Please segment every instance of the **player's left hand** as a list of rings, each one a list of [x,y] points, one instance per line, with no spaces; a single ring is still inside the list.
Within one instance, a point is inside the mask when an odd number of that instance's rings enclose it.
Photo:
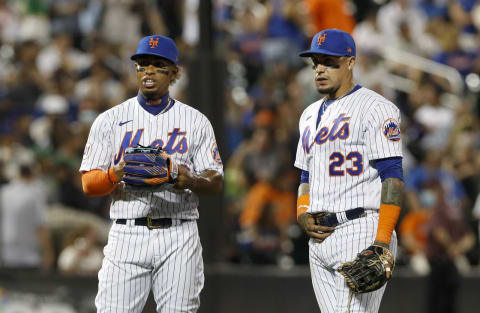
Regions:
[[[388,262],[384,264],[384,267],[386,271],[386,278],[389,279],[391,278],[393,272],[394,266],[394,259],[392,262]],[[379,241],[374,241],[374,243],[373,245],[379,246],[389,250],[390,249],[389,244]]]
[[[307,213],[303,213],[298,217],[298,222],[305,232],[309,237],[314,239],[316,242],[321,243],[335,231],[335,227],[320,226],[315,224],[315,219],[311,214]]]
[[[389,280],[391,278],[395,262],[393,254],[390,251],[385,245],[376,245],[374,244],[361,251],[353,261],[343,263],[338,269],[338,270],[345,278],[347,284],[354,293],[365,293],[377,290],[386,284]]]

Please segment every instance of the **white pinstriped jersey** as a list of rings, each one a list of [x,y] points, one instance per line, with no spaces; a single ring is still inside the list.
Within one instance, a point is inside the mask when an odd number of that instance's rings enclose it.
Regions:
[[[397,107],[382,96],[369,89],[362,87],[357,90],[338,99],[329,104],[322,116],[318,127],[316,125],[318,113],[324,99],[319,100],[306,108],[301,116],[299,124],[300,137],[297,148],[295,167],[309,172],[310,200],[310,207],[309,212],[313,213],[322,211],[335,213],[358,207],[363,207],[367,209],[378,209],[380,204],[381,188],[381,182],[377,170],[371,166],[370,161],[390,157],[402,156],[400,133],[400,113]]]
[[[85,149],[80,171],[87,171],[95,169],[105,170],[121,161],[126,147],[136,145],[162,147],[177,164],[184,164],[192,171],[197,174],[207,170],[214,170],[223,174],[223,167],[212,126],[206,116],[197,110],[185,104],[175,100],[173,106],[165,112],[154,115],[146,111],[139,103],[135,96],[99,115],[92,125]],[[111,219],[124,218],[128,219],[149,216],[156,218],[166,217],[184,219],[195,219],[199,218],[198,205],[199,201],[197,196],[189,190],[182,192],[165,191],[153,192],[143,192],[126,190],[123,183],[113,191],[110,212]]]

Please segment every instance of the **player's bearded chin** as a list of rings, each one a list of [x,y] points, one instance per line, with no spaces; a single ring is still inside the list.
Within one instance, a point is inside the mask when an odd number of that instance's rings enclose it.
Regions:
[[[153,101],[158,100],[162,97],[157,90],[151,90],[143,88],[141,90],[144,97],[145,97],[147,101]]]
[[[317,87],[317,90],[320,94],[324,95],[331,94],[335,94],[338,89],[338,88],[331,87],[327,88],[321,88]]]
[[[160,97],[154,93],[156,92],[150,90],[146,90],[142,88],[142,95],[148,100],[157,100],[155,99]]]

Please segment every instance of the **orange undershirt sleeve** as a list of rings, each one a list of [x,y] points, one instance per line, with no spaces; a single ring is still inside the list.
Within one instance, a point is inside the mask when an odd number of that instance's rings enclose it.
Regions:
[[[310,198],[308,194],[304,194],[304,195],[299,196],[297,200],[297,221],[301,214],[302,214],[308,211],[310,204]]]
[[[83,191],[86,195],[91,196],[103,196],[111,193],[117,186],[119,181],[114,174],[112,167],[107,171],[99,170],[97,169],[82,173],[82,183]]]
[[[399,217],[401,209],[399,206],[386,204],[380,204],[379,219],[376,238],[375,240],[388,244],[390,243],[391,237]]]

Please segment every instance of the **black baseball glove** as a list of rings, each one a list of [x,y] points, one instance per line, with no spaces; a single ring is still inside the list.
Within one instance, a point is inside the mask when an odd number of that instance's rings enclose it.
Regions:
[[[177,175],[177,168],[174,163],[164,151],[160,148],[145,147],[141,146],[134,147],[128,147],[125,151],[124,159],[125,163],[123,170],[125,174],[123,180],[127,186],[142,190],[143,189],[156,189],[167,184],[170,186],[174,183]]]
[[[376,290],[382,287],[391,277],[394,266],[394,258],[390,250],[384,247],[376,245],[372,245],[359,253],[353,261],[344,263],[339,267],[338,271],[344,276],[348,286],[355,293],[364,293]]]

